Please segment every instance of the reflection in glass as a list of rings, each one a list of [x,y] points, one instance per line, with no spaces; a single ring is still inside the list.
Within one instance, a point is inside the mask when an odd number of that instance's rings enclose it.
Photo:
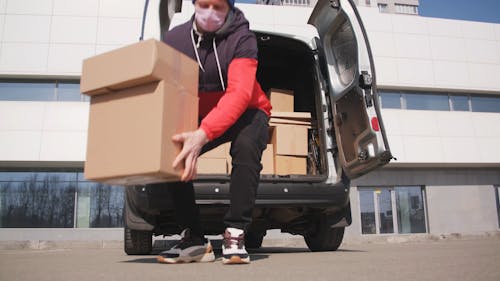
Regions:
[[[381,92],[380,94],[382,101],[382,107],[384,108],[388,108],[401,109],[401,95],[400,93],[390,92]]]
[[[0,227],[39,227],[62,228],[68,228],[73,227],[74,213],[74,197],[75,187],[74,182],[63,182],[57,175],[46,175],[42,177],[35,174],[26,180],[21,182],[10,181],[6,182],[0,182],[0,193],[1,197],[0,216]]]
[[[500,98],[498,97],[490,97],[473,96],[471,99],[472,111],[475,112],[487,112],[500,113]]]
[[[468,96],[451,95],[450,97],[452,105],[452,110],[455,111],[469,111],[469,100]]]
[[[124,192],[123,187],[106,185],[99,183],[86,182],[82,183],[79,183],[78,194],[78,202],[77,227],[123,227],[123,212]]]
[[[426,233],[425,215],[422,192],[421,187],[417,186],[415,187],[397,187],[395,192],[396,192],[397,217],[398,221],[398,225],[399,233]]]
[[[57,100],[60,101],[81,101],[82,99],[80,91],[80,85],[79,83],[59,82],[57,85]]]
[[[379,232],[382,233],[394,233],[393,220],[392,204],[391,197],[391,191],[387,189],[380,189],[375,191],[377,195],[377,199],[379,208],[380,223]]]
[[[449,105],[448,95],[442,94],[412,94],[408,93],[405,94],[406,100],[406,108],[414,110],[431,110],[448,111],[450,110]]]
[[[373,190],[359,190],[360,199],[361,219],[362,230],[362,234],[376,234],[376,228],[375,211],[373,195]]]
[[[50,177],[56,177],[59,182],[66,181],[76,181],[76,174],[71,172],[0,172],[0,182],[4,182],[13,181],[17,182],[20,181],[29,181],[35,178],[40,182],[43,178]]]
[[[49,227],[53,228],[62,227],[71,228],[75,226],[75,219],[77,227],[123,227],[123,211],[124,195],[122,187],[109,186],[81,180],[84,174],[75,172],[0,172],[0,227]],[[75,215],[75,201],[76,203],[76,218]]]
[[[53,82],[0,82],[0,100],[17,101],[50,101],[54,100],[55,92],[55,83]]]

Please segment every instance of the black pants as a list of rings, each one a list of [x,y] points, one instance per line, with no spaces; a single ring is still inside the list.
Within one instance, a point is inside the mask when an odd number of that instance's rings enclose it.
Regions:
[[[262,167],[261,162],[262,153],[266,147],[268,139],[268,118],[266,114],[260,110],[254,109],[246,111],[232,127],[225,132],[222,136],[206,144],[202,149],[201,154],[202,154],[226,142],[231,142],[230,154],[232,158],[232,167],[230,187],[230,207],[224,218],[224,222],[227,227],[232,227],[247,230],[252,218],[252,212],[254,205]],[[177,182],[168,184],[168,188],[174,204],[177,223],[183,228],[190,228],[192,232],[202,235],[203,231],[201,227],[199,209],[195,202],[194,188],[192,182]]]

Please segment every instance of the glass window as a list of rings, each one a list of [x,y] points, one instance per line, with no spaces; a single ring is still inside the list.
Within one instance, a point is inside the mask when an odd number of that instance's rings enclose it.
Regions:
[[[423,188],[419,186],[412,186],[408,187],[380,187],[359,190],[361,216],[362,234],[369,234],[398,233],[402,234],[411,233],[426,233],[426,216],[424,202]]]
[[[433,110],[448,111],[450,110],[449,106],[448,95],[438,94],[412,94],[408,93],[405,94],[406,104],[406,109],[419,110]]]
[[[417,186],[418,187],[396,187],[395,191],[396,195],[397,217],[399,233],[426,233],[425,213],[424,208],[422,191],[421,187]]]
[[[123,227],[123,216],[124,194],[123,187],[117,186],[111,186],[98,183],[88,182],[81,182],[78,186],[78,201],[77,227]]]
[[[388,12],[388,5],[386,4],[379,3],[378,6],[379,12],[383,13]]]
[[[38,181],[43,181],[44,178],[48,177],[52,177],[56,178],[58,182],[67,181],[76,181],[77,177],[77,174],[73,172],[0,172],[0,182],[23,181],[29,181],[33,180]]]
[[[454,95],[450,95],[450,98],[453,112],[454,111],[470,111],[469,106],[469,100],[468,96]]]
[[[380,220],[379,233],[394,233],[393,218],[393,214],[391,194],[391,190],[387,189],[376,189],[375,192],[377,196],[377,204],[378,202]]]
[[[373,190],[359,190],[360,199],[361,219],[362,230],[362,234],[375,234],[376,232],[375,208],[374,205]]]
[[[395,8],[397,13],[412,14],[418,14],[418,6],[413,5],[399,4],[395,4]]]
[[[51,101],[55,99],[55,82],[13,82],[6,81],[8,82],[0,82],[0,100],[19,101]]]
[[[382,102],[382,108],[391,108],[400,109],[401,107],[401,95],[400,93],[392,92],[381,92],[380,95]]]
[[[81,101],[82,99],[80,91],[80,85],[79,83],[59,82],[57,86],[57,100],[60,101]]]
[[[80,227],[123,227],[124,188],[85,181],[82,173],[72,172],[0,172],[0,227],[48,227],[55,228],[60,227],[71,228],[75,226]]]
[[[492,97],[476,96],[472,96],[471,99],[472,111],[477,112],[491,112],[500,113],[500,97]]]
[[[32,176],[29,180],[21,182],[0,182],[0,227],[10,228],[27,227],[73,228],[74,216],[74,196],[75,188],[74,183],[68,182],[59,182],[57,177],[49,176],[45,176],[38,182],[39,178]]]

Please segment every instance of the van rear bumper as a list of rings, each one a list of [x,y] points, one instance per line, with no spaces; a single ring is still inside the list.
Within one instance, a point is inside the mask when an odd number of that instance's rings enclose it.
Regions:
[[[347,205],[349,201],[349,186],[337,186],[321,183],[306,183],[300,182],[298,183],[260,183],[255,203],[256,207],[300,206],[307,207],[342,207]],[[216,204],[229,205],[229,183],[197,183],[195,185],[196,203],[203,205],[207,204],[209,205]]]

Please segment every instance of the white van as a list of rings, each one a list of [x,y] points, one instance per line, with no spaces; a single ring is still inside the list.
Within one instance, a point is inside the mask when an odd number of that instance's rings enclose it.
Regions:
[[[388,163],[392,159],[380,113],[373,59],[366,33],[353,0],[319,0],[314,8],[307,24],[314,26],[309,33],[301,35],[262,30],[253,30],[258,38],[259,62],[257,77],[263,89],[280,88],[294,90],[295,111],[311,113],[312,121],[309,137],[309,166],[315,166],[305,175],[262,175],[256,200],[252,224],[246,236],[246,247],[259,248],[268,229],[279,229],[283,232],[302,235],[311,251],[327,251],[336,250],[342,242],[345,227],[351,224],[349,193],[350,181]],[[148,254],[152,249],[152,235],[176,235],[179,231],[174,219],[170,199],[160,185],[130,187],[126,189],[125,216],[126,220],[124,249],[127,254]],[[224,231],[223,217],[229,204],[229,175],[208,175],[199,177],[195,182],[196,200],[200,207],[202,224],[207,234],[220,234]],[[179,12],[183,3],[179,0],[160,0],[159,5],[160,31],[168,30],[173,13]],[[271,8],[263,5],[262,9]]]

